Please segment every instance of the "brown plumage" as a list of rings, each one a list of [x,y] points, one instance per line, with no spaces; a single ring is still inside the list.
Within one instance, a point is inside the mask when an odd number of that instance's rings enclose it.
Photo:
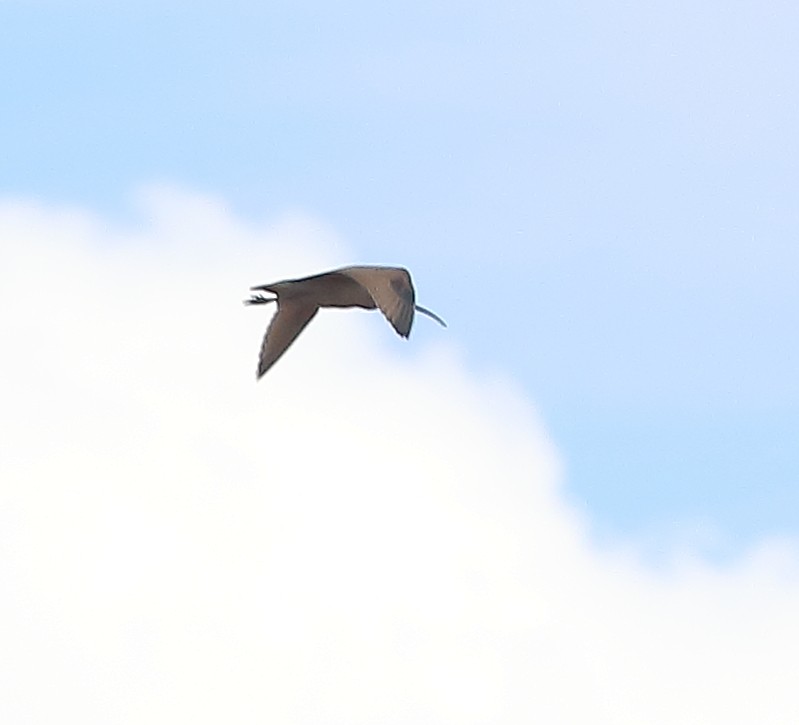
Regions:
[[[358,307],[366,309],[379,309],[400,336],[408,338],[416,310],[446,326],[445,322],[431,311],[415,304],[415,294],[409,272],[402,268],[371,266],[352,266],[300,279],[282,281],[250,288],[254,291],[266,291],[276,296],[269,298],[255,294],[244,304],[258,304],[277,303],[277,311],[268,328],[261,347],[257,377],[262,377],[281,356],[313,318],[320,307]]]

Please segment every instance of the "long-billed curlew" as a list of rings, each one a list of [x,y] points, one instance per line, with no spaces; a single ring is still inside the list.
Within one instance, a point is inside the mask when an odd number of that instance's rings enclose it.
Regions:
[[[368,309],[379,308],[400,336],[408,338],[416,310],[432,318],[445,327],[445,322],[433,312],[415,304],[415,294],[409,272],[403,268],[375,266],[351,266],[308,277],[252,287],[252,291],[264,291],[276,295],[268,298],[261,295],[253,295],[245,304],[257,305],[277,302],[277,310],[266,332],[260,352],[257,378],[262,377],[282,355],[316,314],[320,307],[358,307]]]

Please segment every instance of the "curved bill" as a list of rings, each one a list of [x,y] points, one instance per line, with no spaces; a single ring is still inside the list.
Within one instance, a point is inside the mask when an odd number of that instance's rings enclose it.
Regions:
[[[430,310],[418,305],[415,305],[415,309],[420,312],[435,320],[444,327],[447,327],[446,323],[437,315]]]

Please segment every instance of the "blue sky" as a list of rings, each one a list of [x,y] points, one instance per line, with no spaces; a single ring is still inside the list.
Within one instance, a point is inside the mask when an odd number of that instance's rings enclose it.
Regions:
[[[799,392],[794,324],[799,309],[796,270],[797,98],[793,36],[798,12],[786,4],[686,5],[645,11],[620,4],[463,5],[279,4],[263,10],[251,3],[122,6],[48,3],[5,3],[3,56],[6,139],[0,181],[6,194],[82,203],[123,214],[136,185],[162,179],[221,195],[244,214],[262,217],[302,208],[322,218],[348,240],[361,260],[406,263],[448,318],[475,367],[501,368],[519,379],[542,410],[569,462],[569,487],[600,527],[622,532],[694,518],[714,523],[735,542],[774,532],[795,532],[799,467]]]
[[[241,214],[257,220],[300,209],[328,223],[354,250],[353,260],[405,264],[414,271],[424,299],[444,314],[474,369],[501,369],[520,381],[542,412],[567,460],[569,491],[603,533],[624,535],[700,522],[719,528],[723,551],[734,551],[765,534],[797,532],[799,461],[799,351],[794,332],[799,304],[796,192],[799,184],[797,53],[794,41],[799,12],[791,3],[677,3],[659,7],[621,3],[226,3],[6,3],[2,4],[2,112],[4,128],[0,188],[5,194],[87,205],[122,218],[130,214],[130,192],[139,185],[161,180],[219,195]]]
[[[9,349],[0,386],[0,432],[12,454],[0,460],[5,497],[0,513],[0,620],[14,623],[0,638],[8,663],[5,720],[49,722],[66,710],[85,722],[230,720],[233,701],[259,721],[340,722],[493,722],[501,706],[505,722],[782,722],[796,702],[789,682],[799,512],[799,287],[796,283],[799,173],[799,9],[792,3],[455,2],[12,2],[0,2],[0,306],[15,313],[0,317]],[[263,382],[253,382],[256,352],[269,316],[240,306],[249,285],[351,263],[401,264],[412,270],[419,300],[448,320],[446,331],[420,318],[409,343],[397,340],[377,315],[322,313]],[[60,686],[50,704],[40,698],[42,676]],[[319,683],[318,701],[307,702],[304,682]],[[383,719],[385,701],[406,707]]]

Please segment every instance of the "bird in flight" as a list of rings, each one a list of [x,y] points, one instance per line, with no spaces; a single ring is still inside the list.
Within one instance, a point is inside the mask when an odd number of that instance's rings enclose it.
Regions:
[[[415,294],[409,272],[403,268],[376,266],[351,266],[312,276],[252,287],[251,291],[272,293],[275,297],[266,297],[261,294],[253,295],[244,304],[255,305],[277,302],[277,310],[267,330],[261,347],[257,375],[259,380],[283,354],[317,313],[320,307],[358,307],[366,309],[379,309],[400,336],[408,338],[416,311],[421,312],[446,327],[446,323],[432,311],[415,304]]]

